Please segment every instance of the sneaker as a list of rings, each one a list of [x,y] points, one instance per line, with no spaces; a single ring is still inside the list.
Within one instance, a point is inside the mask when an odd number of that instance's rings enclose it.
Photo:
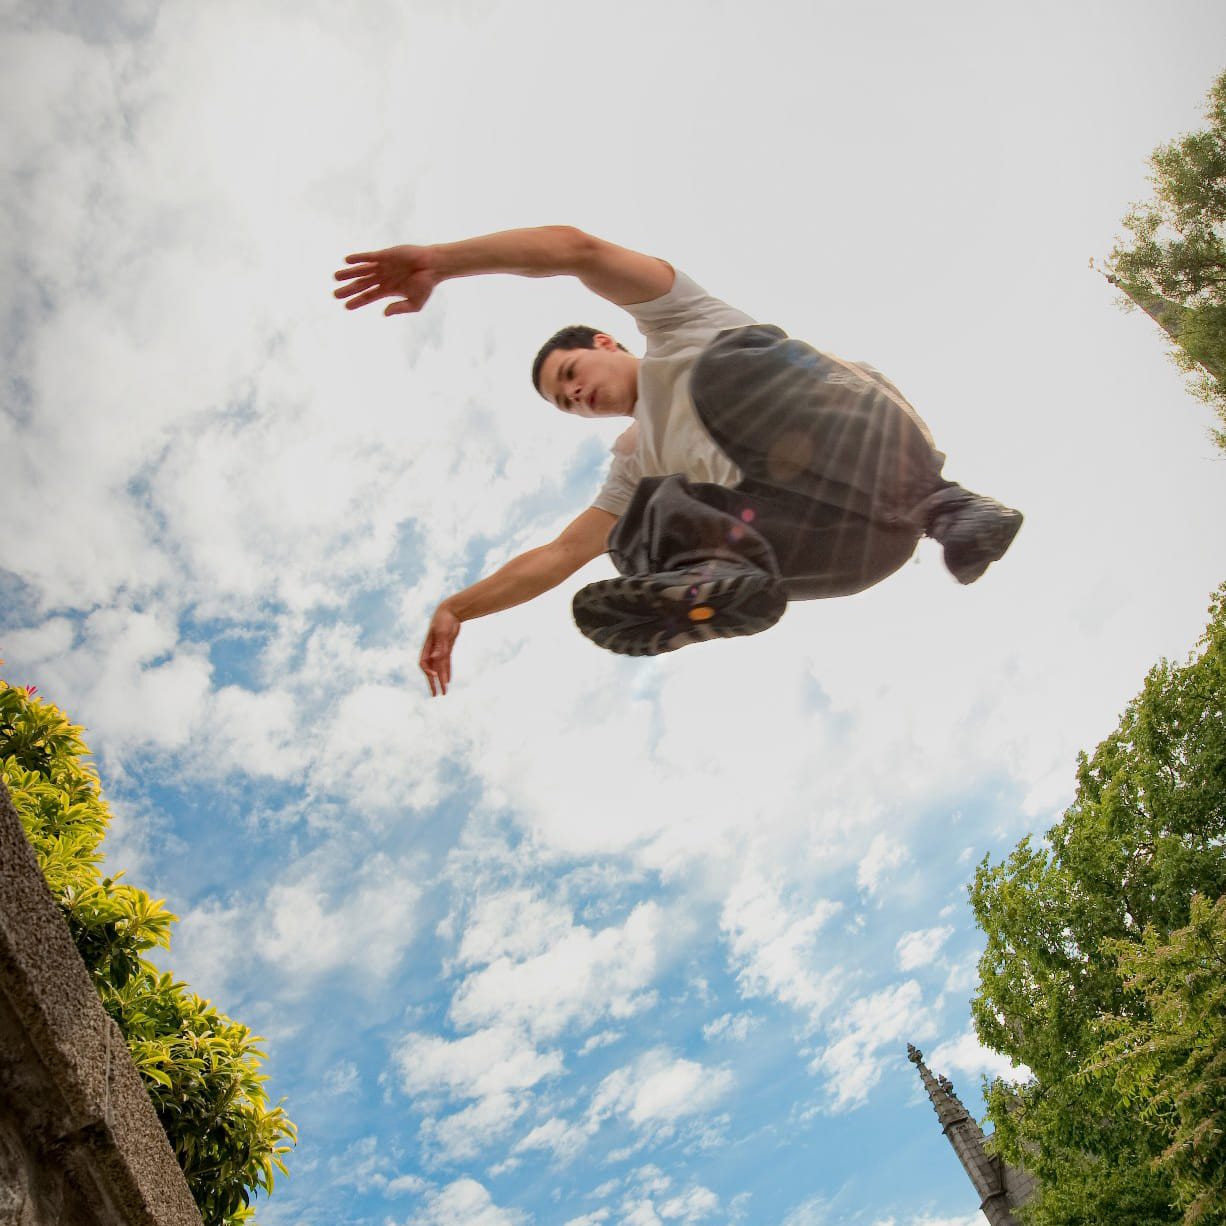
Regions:
[[[981,577],[991,563],[1000,559],[1010,546],[1023,521],[1022,513],[985,497],[973,495],[970,500],[940,516],[930,534],[943,545],[945,564],[960,584],[971,584]]]
[[[778,622],[786,607],[786,599],[776,579],[764,570],[717,560],[679,571],[643,576],[621,577],[589,584],[575,594],[572,613],[581,632],[598,645],[616,653],[635,656],[658,655],[694,643],[761,632]]]

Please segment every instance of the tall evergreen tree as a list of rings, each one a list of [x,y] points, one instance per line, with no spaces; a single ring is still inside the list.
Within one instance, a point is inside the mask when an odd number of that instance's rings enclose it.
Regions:
[[[1123,220],[1132,238],[1117,243],[1108,260],[1108,280],[1126,295],[1126,303],[1144,309],[1171,337],[1175,361],[1192,375],[1191,390],[1212,405],[1226,424],[1226,71],[1215,81],[1208,98],[1206,129],[1186,135],[1156,150],[1152,158],[1155,199],[1134,206]],[[1226,449],[1226,429],[1215,432],[1219,445]]]

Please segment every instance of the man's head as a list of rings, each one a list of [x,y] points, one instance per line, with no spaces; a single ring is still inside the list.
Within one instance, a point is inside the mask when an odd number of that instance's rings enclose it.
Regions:
[[[560,330],[546,342],[537,355],[532,370],[533,386],[547,400],[563,411],[582,417],[632,416],[637,398],[638,359],[629,353],[610,336],[585,325],[571,325]]]

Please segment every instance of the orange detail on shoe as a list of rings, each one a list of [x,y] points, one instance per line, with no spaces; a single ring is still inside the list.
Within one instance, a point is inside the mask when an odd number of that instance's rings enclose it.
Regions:
[[[700,605],[689,610],[688,616],[691,621],[698,622],[706,621],[715,616],[715,610],[709,606]]]

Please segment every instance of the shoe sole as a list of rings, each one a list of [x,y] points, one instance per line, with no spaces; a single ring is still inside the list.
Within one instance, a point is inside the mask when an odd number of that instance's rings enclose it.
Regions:
[[[633,656],[649,656],[663,654],[694,643],[758,633],[772,627],[786,610],[786,598],[770,574],[741,574],[713,578],[666,576],[621,577],[589,584],[576,594],[572,604],[574,619],[583,634],[598,645],[615,653]]]
[[[1006,514],[1002,514],[986,540],[982,542],[981,550],[975,559],[952,572],[959,583],[967,586],[979,579],[985,572],[989,565],[1000,559],[1009,548],[1021,527],[1023,520],[1023,513],[1010,509]]]

